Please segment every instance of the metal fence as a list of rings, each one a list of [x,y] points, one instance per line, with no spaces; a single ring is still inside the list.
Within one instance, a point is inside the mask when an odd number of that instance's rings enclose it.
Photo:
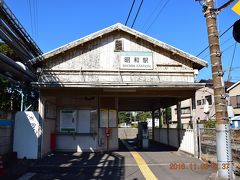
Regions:
[[[199,154],[201,159],[208,161],[215,162],[217,161],[216,156],[216,132],[215,128],[199,128],[199,134],[198,138],[199,144]],[[234,168],[236,172],[240,173],[240,129],[231,129],[231,142],[232,152],[233,162]]]

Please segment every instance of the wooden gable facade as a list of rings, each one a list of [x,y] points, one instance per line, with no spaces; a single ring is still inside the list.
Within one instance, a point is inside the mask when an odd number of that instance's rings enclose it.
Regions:
[[[42,61],[38,63],[41,67],[43,72],[37,84],[44,87],[96,87],[134,86],[139,87],[149,85],[161,86],[161,84],[177,85],[181,85],[194,83],[194,72],[202,68],[207,65],[207,63],[197,58],[175,48],[120,24],[117,24],[108,28],[71,43],[45,54]],[[129,56],[130,58],[129,65],[124,62],[124,57],[126,62]],[[148,62],[144,64],[143,59]]]

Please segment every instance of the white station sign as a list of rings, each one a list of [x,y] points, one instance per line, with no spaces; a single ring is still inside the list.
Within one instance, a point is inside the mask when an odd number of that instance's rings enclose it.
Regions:
[[[121,52],[120,69],[153,69],[153,63],[152,52],[136,52],[128,51],[126,52]]]

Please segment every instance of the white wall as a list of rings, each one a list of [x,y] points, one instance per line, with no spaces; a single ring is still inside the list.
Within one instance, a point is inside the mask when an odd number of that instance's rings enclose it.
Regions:
[[[194,155],[194,133],[192,129],[181,129],[180,132],[180,146],[179,148],[178,139],[178,129],[170,128],[169,130],[169,134],[167,133],[167,129],[165,128],[155,128],[155,134],[154,141],[162,143],[168,145],[178,148],[183,151],[188,153]],[[169,145],[167,140],[169,135]]]
[[[40,155],[39,156],[40,148],[40,144],[42,133],[42,129],[40,116],[38,112],[27,111],[25,112],[17,112],[15,117],[14,138],[13,147],[13,151],[17,152],[17,157],[19,158],[23,158],[25,157],[29,159],[37,159]]]
[[[72,134],[68,135],[61,134],[57,135],[56,143],[57,149],[57,150],[62,151],[72,151],[76,152],[91,151],[95,151],[97,148],[97,136],[81,135],[76,135]]]

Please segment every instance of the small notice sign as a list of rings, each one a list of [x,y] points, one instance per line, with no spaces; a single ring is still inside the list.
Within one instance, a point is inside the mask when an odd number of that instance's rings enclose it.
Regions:
[[[239,15],[240,15],[240,0],[232,7],[232,9],[233,11]]]
[[[126,52],[121,52],[120,68],[123,69],[153,69],[153,65],[152,52],[135,52],[130,51]]]

